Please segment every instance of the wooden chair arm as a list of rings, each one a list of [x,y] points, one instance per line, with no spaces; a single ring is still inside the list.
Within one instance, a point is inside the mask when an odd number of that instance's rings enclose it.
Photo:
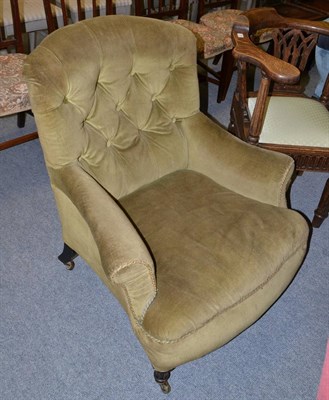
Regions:
[[[329,23],[325,21],[317,21],[294,18],[285,17],[279,14],[274,8],[268,7],[261,7],[247,10],[243,13],[247,18],[249,22],[249,34],[251,35],[255,34],[258,30],[274,28],[285,28],[288,26],[295,29],[305,31],[312,32],[325,35],[329,35]]]
[[[237,59],[254,65],[260,68],[271,79],[278,83],[285,84],[293,84],[297,83],[300,77],[300,71],[296,67],[285,62],[267,53],[258,47],[250,40],[246,29],[235,26],[235,29],[232,34],[233,44],[234,42],[233,56]]]

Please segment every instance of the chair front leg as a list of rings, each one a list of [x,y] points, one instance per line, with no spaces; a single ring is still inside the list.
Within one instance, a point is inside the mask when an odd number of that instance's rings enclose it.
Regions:
[[[314,217],[312,222],[312,226],[316,228],[319,228],[323,222],[328,216],[329,212],[329,179],[327,179],[320,201],[317,208],[314,213]]]
[[[73,260],[79,255],[71,248],[65,243],[64,242],[64,247],[62,252],[58,257],[59,261],[60,261],[65,265],[68,270],[72,270],[74,268],[75,264]]]
[[[171,371],[162,372],[154,370],[154,377],[155,381],[159,384],[161,389],[164,394],[166,394],[170,393],[171,389],[171,387],[168,381],[170,377]]]

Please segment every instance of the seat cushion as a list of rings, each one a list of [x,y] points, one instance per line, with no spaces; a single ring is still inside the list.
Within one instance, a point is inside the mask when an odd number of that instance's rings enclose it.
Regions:
[[[260,142],[302,146],[321,147],[325,147],[329,148],[329,113],[324,105],[315,100],[301,97],[285,97],[273,96],[268,98],[265,121],[262,130]],[[256,102],[256,98],[248,98],[248,105],[252,115]]]
[[[28,89],[22,75],[23,65],[26,58],[26,54],[9,54],[0,56],[0,116],[3,116],[29,110],[31,108],[28,95]]]
[[[186,170],[181,170],[166,176],[121,199],[121,203],[140,231],[152,252],[155,262],[158,293],[155,299],[146,311],[143,326],[147,333],[158,340],[166,342],[179,340],[204,327],[218,316],[229,313],[237,306],[256,295],[260,291],[268,289],[271,281],[280,271],[282,265],[306,245],[307,228],[304,219],[294,211],[261,203],[239,195],[219,185],[202,174]],[[218,324],[217,338],[224,337],[228,327]],[[256,303],[252,312],[255,319],[263,305]],[[231,318],[230,324],[238,326],[243,323],[240,317],[235,321]],[[289,272],[293,275],[297,271],[293,270]],[[291,280],[286,278],[285,285]]]
[[[209,13],[200,18],[200,23],[197,23],[181,19],[173,20],[173,23],[183,26],[193,32],[197,40],[197,47],[199,56],[206,59],[211,58],[233,48],[233,43],[231,37],[231,35],[233,24],[242,12],[238,10],[217,10]]]
[[[233,26],[233,24],[241,18],[240,14],[242,14],[242,11],[233,9],[227,9],[225,10],[218,10],[208,13],[204,15],[200,18],[200,24],[202,24],[220,32],[226,36],[227,38],[231,39],[231,35]],[[232,40],[231,45],[232,47]]]
[[[215,57],[223,52],[232,48],[232,41],[229,35],[225,32],[218,30],[213,29],[205,25],[200,24],[190,21],[181,19],[177,19],[170,22],[183,26],[191,31],[195,36],[197,40],[197,50],[199,56],[206,59]]]

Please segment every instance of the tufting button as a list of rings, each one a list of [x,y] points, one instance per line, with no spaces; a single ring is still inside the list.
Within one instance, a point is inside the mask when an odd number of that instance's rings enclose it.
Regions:
[[[112,143],[111,142],[110,140],[107,140],[106,146],[109,147],[110,147]]]
[[[120,111],[122,107],[122,105],[121,104],[117,104],[116,107],[116,111]]]
[[[176,123],[176,118],[174,118],[176,117],[172,118],[172,122],[175,123]]]
[[[172,63],[169,68],[169,71],[173,71],[175,68],[175,67]]]
[[[156,95],[153,95],[151,99],[153,103],[155,100],[156,102],[157,96]]]

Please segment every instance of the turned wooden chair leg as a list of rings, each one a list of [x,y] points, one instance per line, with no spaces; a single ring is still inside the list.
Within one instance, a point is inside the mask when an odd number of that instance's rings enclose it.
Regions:
[[[326,183],[321,196],[320,201],[317,208],[314,213],[314,217],[312,222],[312,226],[316,228],[319,228],[324,220],[328,217],[329,209],[329,179],[327,179]]]
[[[170,393],[171,389],[171,387],[168,381],[170,377],[171,371],[162,372],[154,370],[154,377],[155,381],[159,384],[161,389],[164,394],[166,394]]]
[[[64,247],[62,252],[58,257],[59,261],[60,261],[65,265],[68,270],[72,270],[74,268],[75,264],[73,260],[79,255],[71,248],[65,243],[64,242]]]

